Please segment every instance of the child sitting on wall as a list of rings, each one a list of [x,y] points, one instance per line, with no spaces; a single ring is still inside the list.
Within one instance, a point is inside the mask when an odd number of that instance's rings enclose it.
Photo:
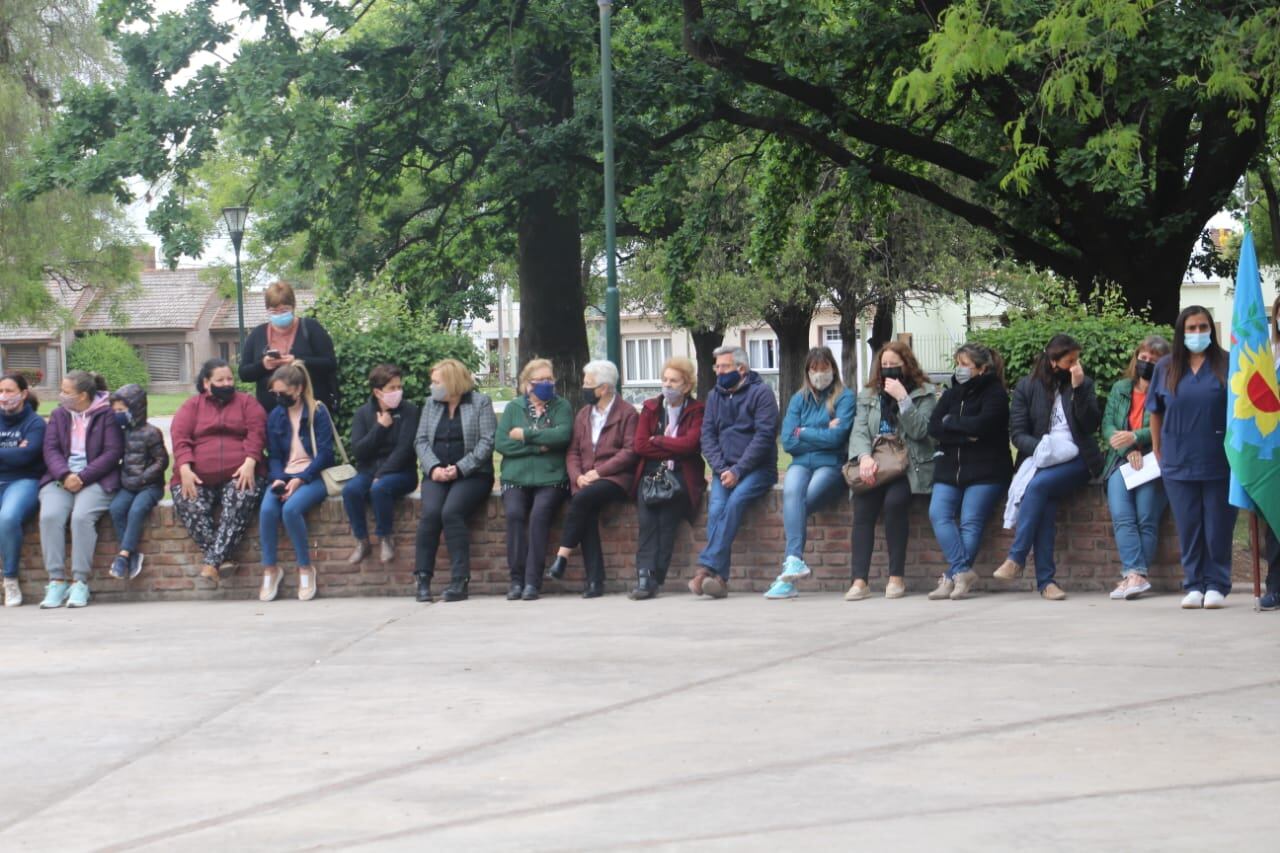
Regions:
[[[137,550],[147,517],[163,496],[164,476],[169,463],[169,457],[161,431],[147,422],[147,394],[138,384],[129,384],[117,389],[109,398],[125,437],[125,450],[121,465],[121,488],[113,498],[109,509],[119,544],[119,551],[110,568],[110,576],[121,579],[137,577],[142,569],[144,555]]]

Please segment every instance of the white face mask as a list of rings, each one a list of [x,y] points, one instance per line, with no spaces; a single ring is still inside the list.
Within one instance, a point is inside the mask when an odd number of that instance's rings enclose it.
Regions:
[[[448,392],[446,387],[442,384],[432,384],[430,387],[431,398],[437,402],[442,403],[448,401]]]
[[[833,371],[810,371],[808,375],[810,382],[817,390],[821,391],[825,390],[832,384],[834,377]]]

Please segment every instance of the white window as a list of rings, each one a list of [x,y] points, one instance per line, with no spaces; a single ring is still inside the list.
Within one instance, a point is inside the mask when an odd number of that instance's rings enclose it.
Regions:
[[[778,371],[778,345],[775,337],[747,340],[747,349],[751,369],[758,371],[774,372]]]
[[[630,383],[661,382],[662,365],[671,357],[671,338],[637,338],[624,340],[624,380]]]

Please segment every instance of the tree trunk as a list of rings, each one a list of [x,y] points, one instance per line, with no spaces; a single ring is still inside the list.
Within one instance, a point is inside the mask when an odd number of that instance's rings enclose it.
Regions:
[[[716,329],[698,328],[689,330],[694,342],[697,371],[697,397],[702,400],[707,400],[716,381],[713,352],[724,343],[724,329]]]
[[[858,334],[857,311],[839,312],[840,319],[839,326],[842,342],[842,355],[840,369],[843,384],[856,394],[859,386],[858,377],[858,365],[861,354],[861,344]]]
[[[882,346],[893,338],[894,323],[893,314],[896,304],[896,300],[889,298],[885,298],[876,303],[874,318],[872,322],[871,334],[869,344],[874,355]]]
[[[791,397],[803,384],[804,361],[810,348],[810,327],[816,306],[816,302],[772,304],[764,311],[764,318],[777,337],[779,348],[779,380],[778,393],[780,404],[784,409]]]

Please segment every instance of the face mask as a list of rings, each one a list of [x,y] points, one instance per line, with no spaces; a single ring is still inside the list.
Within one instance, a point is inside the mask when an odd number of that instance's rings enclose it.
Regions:
[[[832,384],[834,377],[833,372],[829,371],[811,371],[808,375],[810,382],[817,390],[821,391],[825,390]]]
[[[531,383],[531,389],[534,397],[543,402],[547,402],[554,398],[555,394],[555,384],[554,380],[544,380]]]
[[[58,396],[59,402],[61,406],[71,411],[75,411],[74,406],[78,401],[80,395],[66,394],[60,393]]]
[[[394,409],[400,406],[403,398],[403,389],[380,392],[382,403],[389,409]]]
[[[433,400],[440,403],[445,403],[448,399],[448,392],[445,386],[441,384],[432,384],[430,387],[430,395]]]
[[[1211,342],[1211,332],[1201,332],[1199,333],[1189,333],[1184,336],[1184,342],[1187,349],[1194,353],[1202,353],[1208,348]]]
[[[20,394],[0,396],[0,410],[9,414],[13,414],[20,410],[23,405],[23,400]]]
[[[742,380],[741,374],[736,370],[717,376],[717,385],[725,391],[733,390]]]
[[[594,387],[590,388],[583,387],[581,392],[583,405],[588,406],[595,406],[600,400],[598,389]]]
[[[292,324],[295,316],[293,312],[286,312],[279,314],[274,314],[269,317],[271,324],[278,328],[286,328]]]
[[[230,401],[236,392],[235,385],[226,385],[224,386],[210,386],[210,393],[214,400],[224,403]]]
[[[1155,364],[1152,362],[1140,360],[1135,363],[1135,374],[1138,379],[1146,380],[1150,380],[1154,374]]]
[[[685,396],[683,391],[677,388],[663,388],[662,393],[665,403],[669,406],[673,406],[681,402]]]
[[[955,370],[954,377],[955,383],[962,385],[968,382],[973,377],[973,371],[971,367],[958,366]]]
[[[1058,367],[1053,367],[1052,370],[1053,375],[1058,382],[1066,382],[1070,380],[1071,374],[1069,369]]]
[[[297,398],[293,395],[286,392],[275,392],[275,398],[279,406],[286,408],[292,408],[297,402]]]
[[[118,425],[123,429],[127,429],[131,423],[131,415],[127,412],[120,412],[118,411],[113,414]]]
[[[899,367],[882,367],[881,374],[883,379],[894,379],[901,381],[903,377],[903,368]]]

